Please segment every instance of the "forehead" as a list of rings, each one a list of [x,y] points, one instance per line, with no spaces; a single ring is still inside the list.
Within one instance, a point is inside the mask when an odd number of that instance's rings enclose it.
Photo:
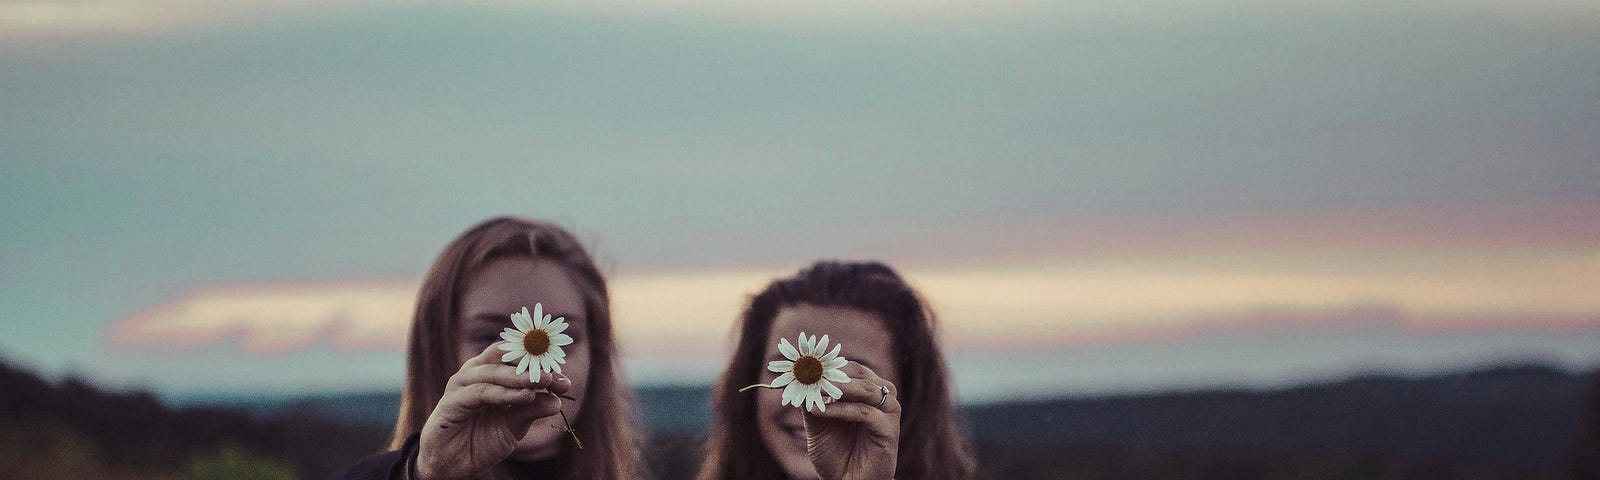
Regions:
[[[506,258],[492,261],[468,278],[462,293],[460,310],[463,317],[469,319],[484,315],[504,316],[509,323],[509,315],[526,307],[531,310],[535,303],[542,303],[546,313],[558,315],[570,315],[581,314],[584,310],[582,295],[563,269],[553,261],[545,259],[523,258]]]
[[[891,337],[886,322],[876,315],[852,308],[802,304],[784,308],[776,314],[769,337],[768,350],[775,350],[778,338],[788,338],[792,342],[802,332],[815,336],[829,335],[831,341],[844,344],[846,349],[855,351],[858,356],[871,350],[883,350],[881,357],[886,359]]]

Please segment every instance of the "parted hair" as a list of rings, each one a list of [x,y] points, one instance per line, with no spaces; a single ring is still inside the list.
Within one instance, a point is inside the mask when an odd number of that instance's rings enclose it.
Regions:
[[[472,227],[449,243],[433,264],[420,289],[408,336],[407,371],[398,416],[389,449],[399,449],[408,436],[419,432],[444,393],[448,379],[459,369],[460,301],[466,282],[478,271],[495,260],[510,258],[548,259],[559,265],[583,295],[591,357],[586,396],[580,414],[572,421],[585,448],[559,455],[562,478],[605,479],[634,479],[643,475],[637,414],[632,401],[633,391],[621,382],[606,282],[588,252],[570,232],[547,222],[499,216]]]
[[[973,477],[977,465],[958,407],[954,404],[947,367],[937,341],[935,317],[919,294],[889,266],[876,262],[819,261],[786,278],[777,279],[751,298],[738,323],[734,356],[712,391],[713,422],[706,445],[707,456],[698,476],[699,480],[779,479],[785,474],[760,436],[757,424],[756,395],[740,394],[736,388],[762,382],[764,351],[775,318],[781,309],[802,304],[853,308],[875,315],[885,321],[893,342],[892,351],[900,377],[897,395],[902,405],[901,436],[898,452],[896,479],[965,480]]]

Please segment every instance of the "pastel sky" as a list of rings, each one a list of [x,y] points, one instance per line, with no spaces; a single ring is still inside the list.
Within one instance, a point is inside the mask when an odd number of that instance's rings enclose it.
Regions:
[[[404,331],[418,280],[443,244],[476,221],[504,213],[556,220],[586,238],[610,274],[629,375],[647,382],[708,382],[725,354],[728,329],[746,294],[816,258],[880,259],[900,268],[936,305],[961,393],[969,399],[1224,384],[1273,384],[1374,369],[1423,371],[1532,357],[1574,366],[1600,366],[1600,52],[1600,4],[1584,1],[1402,5],[1376,1],[860,2],[632,1],[377,5],[365,2],[0,1],[0,356],[48,372],[170,392],[334,390],[398,386]]]

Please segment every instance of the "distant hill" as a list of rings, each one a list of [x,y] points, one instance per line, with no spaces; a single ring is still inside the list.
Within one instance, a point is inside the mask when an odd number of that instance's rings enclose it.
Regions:
[[[1092,444],[1151,449],[1204,445],[1226,445],[1294,452],[1395,453],[1405,455],[1453,455],[1502,458],[1517,461],[1558,461],[1578,433],[1578,421],[1593,374],[1576,374],[1541,366],[1516,366],[1417,378],[1371,376],[1325,384],[1264,391],[1206,391],[1007,403],[967,409],[976,437],[984,442],[1058,446]]]
[[[165,406],[147,392],[108,393],[80,381],[47,382],[36,375],[0,362],[0,478],[56,479],[107,478],[325,478],[347,467],[355,459],[374,452],[387,433],[386,429],[328,421],[325,417],[291,413],[268,419],[256,418],[237,408],[203,407],[176,409]]]
[[[1367,376],[1336,382],[1274,390],[1217,390],[1002,403],[969,407],[966,412],[975,437],[984,442],[1050,446],[1109,445],[1139,449],[1171,448],[1192,445],[1226,445],[1287,451],[1338,452],[1386,452],[1410,455],[1456,454],[1536,461],[1556,461],[1574,438],[1583,399],[1588,395],[1590,374],[1572,373],[1545,366],[1527,365],[1421,377]],[[387,429],[393,423],[399,392],[371,392],[299,399],[264,400],[236,405],[272,419],[291,414],[324,416]],[[643,416],[651,432],[694,435],[705,430],[710,421],[709,386],[651,386],[638,391]]]
[[[1224,390],[1042,400],[971,406],[967,410],[984,478],[1231,479],[1306,478],[1577,479],[1600,478],[1600,372],[1575,373],[1533,364],[1419,377],[1377,376],[1273,390]],[[237,396],[187,400],[181,409],[162,404],[146,393],[112,394],[75,381],[53,384],[0,363],[0,471],[23,472],[22,478],[162,478],[203,467],[232,466],[255,473],[277,467],[301,476],[323,478],[382,445],[397,409],[398,392],[373,392],[307,397]],[[688,478],[696,467],[710,414],[708,386],[643,387],[638,393],[653,446],[646,454],[659,479]]]
[[[1445,464],[1474,476],[1544,472],[1552,476],[1531,478],[1563,478],[1583,419],[1586,398],[1592,399],[1598,372],[1575,373],[1545,366],[1523,365],[1417,377],[1371,375],[1340,381],[1270,390],[1218,390],[1011,402],[967,407],[967,415],[975,440],[986,450],[992,468],[1010,453],[1030,452],[1018,461],[1031,462],[1031,456],[1080,455],[1089,463],[1115,458],[1137,463],[1159,463],[1168,458],[1208,458],[1227,466],[1257,459],[1284,464],[1368,465],[1361,471],[1414,474]],[[656,386],[638,390],[646,426],[658,437],[698,442],[710,422],[709,386]],[[311,411],[387,428],[399,394],[388,392],[303,400],[279,411]]]

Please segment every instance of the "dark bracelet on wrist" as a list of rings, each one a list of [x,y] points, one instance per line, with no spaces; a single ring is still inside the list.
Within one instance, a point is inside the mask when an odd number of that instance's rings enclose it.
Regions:
[[[417,480],[418,478],[416,471],[417,465],[417,454],[413,452],[412,454],[407,456],[405,471],[405,480]]]
[[[408,439],[402,450],[403,456],[403,465],[401,474],[404,480],[418,480],[417,469],[417,465],[420,454],[420,440],[419,435],[415,435]]]

